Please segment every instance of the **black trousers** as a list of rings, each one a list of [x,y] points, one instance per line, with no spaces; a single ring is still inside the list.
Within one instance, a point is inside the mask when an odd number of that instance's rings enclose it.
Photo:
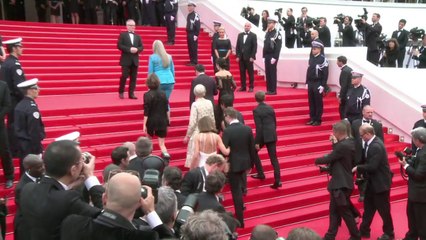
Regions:
[[[157,21],[157,25],[155,26],[165,26],[164,13],[164,1],[156,1],[155,4],[155,8]]]
[[[40,22],[46,22],[46,8],[36,7],[36,9],[39,23]]]
[[[97,16],[96,9],[94,8],[86,8],[85,13],[86,24],[97,24]]]
[[[312,83],[308,83],[308,96],[309,108],[310,120],[317,122],[322,122],[323,106],[323,97],[321,93],[320,95],[318,88],[321,84],[318,82],[314,82]]]
[[[188,53],[189,52],[190,63],[197,64],[198,64],[198,38],[195,42],[194,37],[194,33],[188,32],[187,35]]]
[[[249,88],[254,88],[254,71],[253,62],[252,62],[249,60],[243,60],[243,58],[241,58],[239,62],[239,66],[241,82],[241,86],[242,88],[246,88],[246,72],[248,73],[249,77]]]
[[[280,168],[279,163],[277,157],[276,146],[276,142],[270,142],[268,143],[260,144],[259,147],[261,148],[265,145],[266,145],[269,157],[274,170],[274,183],[279,184],[277,183],[281,182]]]
[[[109,2],[105,7],[104,14],[104,24],[109,25],[118,25],[117,20],[117,10],[118,6],[113,3]]]
[[[288,48],[294,48],[295,41],[296,39],[296,35],[290,35],[290,36],[285,38],[285,46]]]
[[[339,109],[340,119],[342,119],[346,118],[345,111],[346,100],[343,100],[341,97],[341,103],[339,105]]]
[[[2,164],[4,173],[6,180],[13,180],[14,178],[14,169],[12,157],[11,152],[9,146],[8,136],[5,124],[4,123],[4,119],[0,119],[0,157],[2,161]]]
[[[167,32],[167,38],[169,43],[175,43],[176,27],[176,18],[175,16],[174,20],[171,20],[172,15],[170,14],[166,14],[165,17],[165,21]]]
[[[390,236],[394,236],[394,230],[392,217],[390,211],[390,191],[380,192],[382,193],[376,193],[372,191],[370,187],[367,187],[365,195],[364,204],[364,212],[361,225],[360,226],[360,232],[366,234],[371,232],[370,226],[377,210],[383,222],[383,226],[382,228],[384,233]]]
[[[246,180],[246,174],[245,170],[240,172],[230,172],[228,173],[230,186],[231,186],[231,193],[233,198],[235,213],[237,220],[240,221],[241,225],[244,226],[243,207],[244,207],[243,196],[242,185],[244,181],[245,178]]]
[[[156,3],[152,1],[148,2],[150,3],[144,5],[145,7],[144,11],[146,14],[146,20],[148,25],[153,26],[158,26],[158,22],[156,12]]]
[[[398,68],[402,68],[403,67],[403,63],[405,58],[406,51],[405,46],[402,50],[400,49],[399,53],[398,51],[398,56],[397,60]]]
[[[274,57],[271,55],[265,55],[265,71],[267,87],[267,91],[270,92],[276,92],[277,84],[277,67],[278,59],[275,60],[277,61],[273,64],[271,64],[271,59]]]
[[[129,76],[130,76],[129,89],[129,96],[133,96],[136,88],[136,82],[137,76],[138,66],[132,65],[130,66],[122,66],[122,74],[120,79],[119,88],[119,93],[124,93],[126,81]]]
[[[330,193],[329,216],[329,227],[327,232],[325,235],[324,239],[329,240],[334,240],[337,234],[339,225],[342,218],[347,226],[350,233],[351,237],[356,238],[360,238],[360,234],[351,209],[352,204],[350,198],[352,190],[346,189],[337,189],[339,190],[334,190]]]
[[[409,229],[404,239],[407,240],[416,240],[420,237],[420,240],[426,240],[426,203],[424,202],[413,202],[409,200],[408,199],[407,206],[408,228]]]
[[[379,63],[380,54],[379,50],[367,50],[367,60],[377,66]]]

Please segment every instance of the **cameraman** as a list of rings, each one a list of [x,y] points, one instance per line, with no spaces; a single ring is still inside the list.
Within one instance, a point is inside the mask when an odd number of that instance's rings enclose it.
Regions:
[[[296,27],[298,33],[297,40],[297,47],[300,48],[303,46],[306,47],[310,47],[310,43],[309,38],[310,40],[309,34],[309,30],[308,23],[311,23],[313,19],[307,15],[308,10],[306,7],[302,7],[301,12],[301,16],[297,18]],[[307,42],[306,39],[308,39],[309,40]]]
[[[417,68],[426,68],[426,53],[425,49],[426,45],[426,35],[425,33],[422,37],[422,46],[417,50],[418,49],[413,50],[413,54],[414,56],[413,58],[419,61]]]
[[[384,50],[383,55],[380,61],[380,66],[383,67],[391,67],[395,68],[396,66],[396,62],[398,58],[399,54],[399,45],[397,39],[393,38],[386,42],[385,52]]]
[[[338,32],[341,32],[342,34],[342,46],[345,47],[350,47],[355,46],[355,38],[354,31],[352,25],[352,18],[349,16],[345,16],[344,18],[343,25],[342,23],[337,17],[336,21],[338,22]]]
[[[421,106],[422,110],[422,114],[423,118],[419,120],[414,124],[413,129],[420,127],[426,128],[426,105],[423,105]],[[417,146],[413,143],[412,144],[412,151],[414,154],[417,150]]]
[[[412,140],[418,149],[413,159],[412,163],[408,164],[405,158],[399,159],[399,163],[403,166],[408,176],[408,198],[407,207],[408,227],[409,229],[404,239],[426,239],[426,151],[425,147],[426,141],[426,128],[419,127],[411,131]]]
[[[378,65],[380,56],[380,53],[378,47],[378,42],[380,35],[382,31],[382,27],[380,23],[379,22],[380,18],[380,14],[376,13],[375,12],[372,16],[372,21],[373,23],[371,25],[367,24],[365,18],[360,19],[366,30],[365,31],[365,44],[367,47],[367,60],[375,65]]]
[[[255,9],[251,7],[247,7],[248,14],[246,18],[246,19],[257,27],[259,26],[260,17],[259,15],[255,13]]]
[[[323,239],[327,239],[334,240],[336,236],[340,222],[340,219],[343,218],[351,235],[351,239],[360,239],[360,234],[355,221],[355,217],[352,213],[351,208],[350,196],[354,187],[352,175],[351,171],[354,160],[355,146],[354,140],[348,137],[346,125],[342,122],[338,122],[333,125],[333,134],[338,142],[333,147],[333,151],[329,154],[315,160],[315,164],[330,164],[330,174],[332,178],[329,183],[327,188],[330,193],[330,210],[329,208],[330,225],[328,230]]]
[[[331,47],[331,36],[330,31],[327,25],[327,19],[324,17],[320,17],[319,20],[319,26],[314,28],[318,31],[319,38],[323,43],[325,48],[326,47]]]
[[[288,48],[294,48],[294,46],[296,38],[296,32],[295,19],[293,15],[293,10],[294,9],[290,8],[288,9],[287,10],[287,18],[283,17],[282,18],[283,22],[284,21],[283,27],[285,32],[285,46]]]

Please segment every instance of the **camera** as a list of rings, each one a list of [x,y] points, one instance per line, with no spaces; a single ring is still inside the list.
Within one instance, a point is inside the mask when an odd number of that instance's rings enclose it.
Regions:
[[[90,162],[91,154],[88,152],[83,152],[82,155],[82,157],[84,161],[85,164],[86,162],[86,164]]]
[[[320,20],[320,18],[313,18],[308,21],[306,23],[307,28],[313,28],[317,26],[319,26]]]
[[[274,15],[279,16],[277,17],[281,18],[283,8],[279,8],[275,10]]]
[[[333,24],[337,24],[345,22],[344,21],[345,15],[344,15],[342,13],[338,14],[335,18],[334,16],[334,20]]]
[[[148,195],[148,189],[146,187],[142,186],[141,189],[141,197],[144,199],[146,199]]]
[[[180,238],[181,234],[180,230],[182,225],[185,224],[189,216],[193,214],[195,211],[196,206],[198,202],[198,193],[195,193],[188,195],[185,201],[176,218],[175,223],[173,227],[177,236]]]
[[[368,17],[368,12],[366,8],[363,8],[364,13],[356,16],[360,17],[358,18],[360,19],[355,19],[354,21],[357,28],[358,29],[363,28],[363,25],[362,20],[363,20],[367,21]]]
[[[382,33],[378,38],[377,41],[377,46],[380,52],[381,51],[382,51],[386,49],[388,44],[387,43],[387,35]]]
[[[425,30],[424,29],[420,29],[417,27],[413,28],[409,31],[409,38],[413,40],[413,41],[417,41],[418,39],[422,39],[425,33]]]
[[[324,166],[319,166],[319,169],[320,173],[325,173],[330,174],[331,172],[331,167],[330,165],[326,165]]]
[[[412,149],[408,147],[407,147],[401,152],[402,151],[397,151],[395,152],[395,156],[400,160],[401,160],[405,158],[405,160],[408,165],[412,165],[413,164],[413,160]],[[403,166],[400,166],[400,173],[402,177],[404,180],[408,181],[408,176],[405,172]]]
[[[249,6],[245,7],[243,7],[240,13],[240,16],[246,18],[248,17],[249,13]]]

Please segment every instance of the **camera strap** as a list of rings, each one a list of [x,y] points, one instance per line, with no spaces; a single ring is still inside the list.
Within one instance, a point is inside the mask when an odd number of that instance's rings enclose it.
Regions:
[[[136,228],[133,224],[119,214],[114,212],[110,210],[105,210],[101,212],[98,217],[94,219],[94,222],[111,228],[121,228],[131,230],[135,230]]]

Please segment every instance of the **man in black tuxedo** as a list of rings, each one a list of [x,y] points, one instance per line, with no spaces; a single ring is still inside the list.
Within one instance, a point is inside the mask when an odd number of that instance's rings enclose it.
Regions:
[[[97,24],[97,10],[99,9],[100,5],[100,1],[96,0],[85,0],[84,2],[85,16],[86,24]]]
[[[296,39],[296,21],[294,16],[293,15],[293,10],[292,8],[288,8],[287,11],[287,18],[283,17],[282,19],[284,22],[284,24],[281,23],[284,29],[285,33],[285,46],[288,48],[294,48],[294,44]]]
[[[24,186],[28,183],[33,183],[38,182],[43,175],[45,170],[44,165],[42,159],[38,156],[33,154],[29,154],[24,158],[23,163],[25,170],[25,174],[23,174],[15,189],[15,204],[17,208],[14,220],[14,234],[15,240],[24,240],[31,239],[28,230],[28,224],[23,217],[20,208],[20,194]]]
[[[197,200],[197,207],[194,211],[199,212],[209,209],[218,212],[225,212],[225,209],[218,199],[220,199],[218,195],[220,194],[225,184],[226,178],[222,172],[218,171],[214,171],[206,177],[205,189],[206,191],[199,194]]]
[[[377,210],[383,221],[383,228],[384,233],[378,240],[394,240],[394,229],[393,222],[390,210],[390,188],[392,180],[392,173],[390,169],[386,150],[382,141],[375,134],[373,126],[364,123],[359,129],[359,133],[364,143],[364,148],[363,157],[365,157],[365,163],[356,166],[351,170],[354,172],[365,174],[367,178],[367,186],[365,194],[364,207],[364,212],[360,227],[361,237],[370,238],[370,225]]]
[[[6,82],[0,81],[0,156],[2,163],[4,174],[6,181],[5,187],[10,189],[13,185],[14,173],[14,169],[11,151],[10,150],[9,140],[8,138],[7,129],[4,121],[6,116],[11,110],[12,105],[10,96],[10,92]]]
[[[104,210],[95,218],[73,214],[64,219],[61,228],[61,240],[87,239],[98,240],[120,239],[120,236],[126,236],[126,239],[155,239],[157,233],[151,230],[140,231],[131,223],[136,209],[141,208],[149,217],[149,214],[155,214],[154,203],[154,199],[151,188],[144,186],[148,191],[146,198],[141,197],[141,184],[138,177],[128,173],[118,173],[112,177],[108,183],[107,190],[103,197],[105,204]],[[159,224],[161,226],[161,220],[157,219]]]
[[[405,56],[406,51],[406,47],[408,43],[408,40],[409,32],[406,30],[404,28],[406,24],[406,20],[405,19],[401,19],[399,22],[398,26],[398,30],[394,31],[392,34],[392,38],[396,38],[399,45],[398,54],[398,58],[397,60],[398,64],[398,68],[402,68]]]
[[[223,171],[226,166],[226,162],[222,155],[215,154],[207,158],[206,163],[203,167],[198,167],[193,169],[186,173],[183,179],[181,189],[182,194],[186,196],[193,193],[200,193],[205,191],[205,180],[208,175],[214,171],[218,170],[219,171]]]
[[[236,53],[237,57],[236,59],[239,64],[241,83],[241,88],[237,91],[246,91],[246,71],[249,76],[249,92],[253,92],[254,84],[254,70],[253,63],[256,58],[257,48],[257,38],[256,34],[250,31],[251,27],[251,24],[247,22],[244,26],[244,31],[238,35],[236,46]]]
[[[215,79],[214,79],[206,74],[205,73],[205,69],[204,65],[198,63],[195,67],[196,78],[192,80],[191,85],[189,96],[189,107],[191,108],[192,104],[195,100],[194,90],[195,86],[199,84],[203,85],[206,89],[206,93],[204,98],[210,100],[214,107],[214,96],[218,94],[218,92]]]
[[[126,21],[127,32],[122,32],[119,37],[117,47],[121,51],[120,64],[122,68],[122,74],[120,78],[119,91],[119,98],[124,100],[124,92],[127,78],[130,76],[129,91],[129,99],[138,99],[134,94],[136,87],[137,74],[139,63],[139,55],[143,50],[143,45],[141,37],[135,33],[135,21],[131,19]]]
[[[300,48],[303,46],[305,40],[304,40],[307,36],[308,31],[309,27],[308,28],[307,23],[311,23],[312,22],[312,18],[307,15],[308,10],[306,7],[302,7],[301,10],[301,16],[297,18],[296,27],[298,33],[297,40],[297,47]]]
[[[326,47],[331,47],[331,36],[330,31],[327,25],[327,21],[325,17],[321,17],[320,19],[319,26],[316,30],[318,31],[318,35],[319,39],[323,42],[325,48]]]
[[[35,6],[39,22],[46,22],[46,13],[47,1],[45,0],[35,0]]]
[[[231,187],[231,191],[234,203],[234,207],[237,220],[241,222],[241,227],[244,228],[244,221],[243,212],[244,208],[243,197],[243,184],[246,180],[246,171],[250,169],[255,160],[255,147],[253,134],[251,128],[240,123],[237,119],[236,109],[230,108],[225,108],[224,113],[225,121],[229,123],[229,126],[223,131],[223,142],[226,147],[230,147],[230,153],[228,162],[230,163],[230,168],[228,174]]]
[[[354,187],[352,173],[351,171],[353,166],[355,147],[354,140],[348,137],[346,126],[343,122],[338,122],[333,125],[333,136],[337,139],[337,143],[333,146],[333,150],[331,153],[316,159],[314,164],[327,164],[330,168],[330,174],[332,177],[328,184],[327,188],[330,193],[330,203],[329,212],[330,224],[328,230],[323,239],[328,240],[334,240],[337,233],[341,218],[345,221],[351,236],[350,240],[361,239],[358,228],[351,210],[350,196]]]
[[[84,158],[77,143],[69,140],[62,140],[51,143],[47,148],[43,156],[44,163],[46,171],[46,176],[41,180],[39,184],[33,183],[26,184],[21,193],[20,198],[20,207],[23,217],[29,226],[26,230],[31,236],[31,240],[60,240],[60,226],[62,221],[70,214],[76,214],[93,217],[101,213],[103,188],[94,174],[95,162],[95,156],[88,154],[89,161],[86,163]],[[72,189],[83,183],[83,179],[85,185],[89,192],[94,207],[83,201],[81,193]]]
[[[408,176],[408,200],[407,204],[408,230],[404,239],[404,240],[417,239],[426,239],[426,163],[426,151],[425,147],[426,141],[426,129],[421,127],[411,130],[411,135],[414,143],[418,148],[418,150],[410,163],[407,163],[405,158],[399,159],[399,162],[404,169]]]
[[[377,44],[379,42],[378,40],[382,31],[382,27],[380,23],[379,22],[380,18],[380,14],[376,13],[373,13],[372,18],[372,20],[373,24],[371,25],[367,24],[365,19],[363,17],[362,20],[361,20],[365,27],[365,44],[367,47],[367,60],[375,65],[378,65],[379,61],[380,53]]]
[[[337,65],[341,70],[341,72],[339,78],[340,91],[338,95],[339,105],[339,110],[340,118],[342,119],[346,118],[345,114],[345,110],[347,95],[347,93],[351,85],[352,76],[351,71],[352,73],[352,68],[350,68],[347,64],[347,58],[344,56],[339,56],[337,59]]]
[[[342,33],[342,46],[345,47],[350,47],[355,46],[355,36],[354,31],[352,25],[352,17],[348,16],[345,16],[342,24],[339,19],[336,19],[337,22],[338,20],[338,32]]]
[[[423,105],[421,106],[422,110],[422,114],[423,118],[414,123],[413,129],[420,127],[426,128],[426,105]],[[414,154],[417,150],[417,146],[413,143],[412,144],[412,151]]]
[[[280,169],[279,163],[277,158],[276,147],[277,138],[276,127],[276,117],[274,109],[269,104],[264,103],[265,97],[265,93],[262,91],[260,91],[255,93],[255,98],[258,105],[253,111],[253,113],[256,129],[255,145],[257,152],[265,145],[266,145],[271,163],[274,169],[274,184],[270,187],[276,189],[282,186],[281,180]]]

